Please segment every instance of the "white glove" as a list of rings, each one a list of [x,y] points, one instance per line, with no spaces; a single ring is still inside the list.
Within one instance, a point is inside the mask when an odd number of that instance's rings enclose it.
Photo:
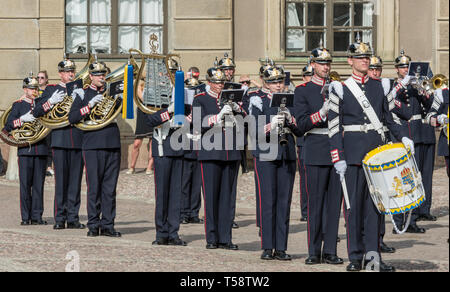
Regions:
[[[65,95],[64,91],[55,91],[49,99],[49,103],[52,105],[54,105],[62,101],[63,101],[64,98],[66,94]]]
[[[123,91],[124,87],[124,83],[121,83],[119,86],[119,90],[122,91]]]
[[[224,117],[226,115],[231,115],[233,111],[232,107],[229,105],[225,105],[217,116],[217,121],[221,121]]]
[[[414,155],[415,154],[414,143],[412,140],[406,137],[403,137],[402,140],[403,145],[404,143],[405,148],[409,148],[411,149],[411,153]]]
[[[329,110],[329,99],[326,99],[323,104],[323,105],[319,111],[319,113],[323,121],[325,121]]]
[[[235,112],[241,112],[241,108],[237,103],[233,102],[232,105],[232,110]]]
[[[167,109],[169,114],[174,113],[174,103],[171,103]]]
[[[280,125],[283,125],[285,118],[286,117],[282,114],[279,114],[275,116],[271,119],[271,131],[276,130],[278,131]]]
[[[442,114],[438,116],[437,119],[438,123],[441,125],[448,124],[448,119],[447,115],[443,114]]]
[[[72,100],[75,100],[78,95],[81,99],[82,101],[84,98],[85,92],[82,88],[79,88],[75,89],[72,93],[71,98],[72,96]]]
[[[36,119],[31,112],[30,110],[29,112],[25,114],[20,117],[20,120],[22,123],[31,122],[35,121]]]
[[[89,101],[88,105],[90,107],[88,108],[93,108],[96,104],[103,100],[103,95],[99,94],[95,96]]]
[[[411,80],[411,76],[408,75],[404,77],[400,82],[402,86],[406,88],[408,84],[409,84]]]
[[[281,112],[279,113],[284,116],[287,122],[287,123],[291,123],[292,119],[292,116],[289,110],[290,109],[285,108],[287,109],[285,109]]]
[[[341,181],[345,178],[345,174],[347,169],[347,164],[345,160],[341,160],[343,161],[339,161],[334,164],[334,169],[335,167],[336,171],[340,176]]]

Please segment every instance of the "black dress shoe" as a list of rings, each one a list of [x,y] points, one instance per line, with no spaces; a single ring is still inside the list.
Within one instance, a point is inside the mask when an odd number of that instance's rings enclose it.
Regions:
[[[67,229],[85,229],[86,227],[85,225],[80,223],[81,222],[68,222],[67,225]]]
[[[419,227],[416,225],[409,225],[406,231],[408,233],[424,233],[427,231],[423,228]]]
[[[113,229],[102,229],[100,233],[101,236],[116,237],[121,237],[121,233],[112,228]]]
[[[203,220],[198,217],[193,217],[189,218],[189,223],[196,224],[202,224],[203,222]]]
[[[180,220],[180,224],[189,224],[190,223],[188,218],[184,218]]]
[[[173,239],[169,239],[168,241],[168,245],[177,246],[187,246],[187,243],[179,238],[175,238]]]
[[[263,260],[272,260],[274,259],[273,254],[271,249],[265,249],[261,255],[260,259],[261,258]]]
[[[168,240],[169,242],[168,238],[160,238],[156,239],[156,240],[152,242],[152,245],[168,245]]]
[[[218,246],[219,248],[229,250],[238,250],[238,246],[232,243],[228,243],[224,244],[219,243]]]
[[[21,221],[20,225],[22,226],[26,226],[31,224],[31,221],[29,220],[25,220],[27,221]]]
[[[387,263],[381,262],[380,267],[380,272],[395,272],[396,270],[394,266],[386,264]]]
[[[234,229],[238,229],[239,227],[239,225],[235,222],[233,220],[232,227]]]
[[[361,271],[362,269],[362,267],[361,262],[350,262],[350,263],[346,268],[346,270],[350,272],[354,272]]]
[[[99,230],[97,229],[89,229],[88,233],[87,231],[87,236],[90,237],[95,237],[99,236]]]
[[[60,230],[65,229],[65,223],[63,222],[56,222],[53,227],[54,230]]]
[[[305,260],[305,264],[310,265],[320,264],[321,263],[320,258],[319,256],[310,256]]]
[[[218,247],[219,246],[215,243],[209,243],[206,245],[206,249],[217,249]]]
[[[273,255],[274,258],[278,260],[284,261],[288,261],[292,260],[292,257],[284,251],[275,251]]]
[[[384,253],[395,253],[396,249],[392,247],[387,246],[383,241],[381,244],[381,252]]]
[[[302,222],[306,222],[308,220],[307,217],[303,217],[299,220]]]
[[[422,214],[424,215],[420,215],[417,219],[417,221],[437,221],[437,217],[430,214]]]
[[[41,219],[42,220],[31,220],[31,225],[46,225],[48,224],[47,221],[45,221]]]
[[[322,259],[324,263],[330,264],[334,265],[343,264],[343,259],[335,255],[325,254],[324,254]]]

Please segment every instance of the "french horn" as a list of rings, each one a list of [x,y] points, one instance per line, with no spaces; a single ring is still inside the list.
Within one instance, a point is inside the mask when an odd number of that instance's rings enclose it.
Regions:
[[[9,132],[4,129],[10,113],[12,109],[12,104],[3,114],[0,119],[0,138],[7,144],[11,146],[18,147],[24,147],[32,145],[44,139],[52,130],[48,128],[41,123],[39,118],[32,122],[26,122],[20,127]]]
[[[128,64],[128,62],[106,76],[105,81],[107,85],[107,89],[104,94],[104,98],[96,105],[92,108],[90,114],[83,120],[74,126],[84,131],[92,131],[101,129],[112,123],[120,113],[122,109],[122,99],[114,97],[109,94],[110,90],[109,86],[113,83],[118,81],[123,80],[124,74]],[[133,74],[134,76],[139,69],[138,65],[132,56],[130,56],[130,63],[133,67]]]
[[[68,117],[73,101],[71,96],[66,95],[62,101],[54,105],[52,109],[46,114],[40,118],[41,123],[47,127],[51,129],[55,129],[62,128],[69,125]],[[95,59],[90,53],[86,64],[81,71],[75,75],[74,81],[81,79],[83,84],[83,88],[90,84],[89,71],[89,65],[93,63]]]

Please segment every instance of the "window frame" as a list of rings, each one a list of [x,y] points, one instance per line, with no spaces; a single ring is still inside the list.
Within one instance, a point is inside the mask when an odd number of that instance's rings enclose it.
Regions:
[[[284,0],[284,5],[282,5],[281,31],[282,37],[282,50],[284,50],[284,56],[288,58],[303,57],[309,57],[312,51],[300,52],[289,52],[287,46],[287,35],[288,29],[303,29],[307,33],[317,31],[324,32],[326,37],[324,46],[332,53],[334,57],[346,57],[347,55],[346,51],[334,51],[334,33],[337,32],[350,31],[350,43],[355,42],[355,32],[357,31],[372,30],[372,39],[371,44],[372,48],[376,48],[377,40],[377,18],[375,14],[372,15],[372,26],[355,26],[354,23],[355,18],[354,15],[355,4],[362,4],[371,3],[375,5],[373,1],[367,0]],[[323,3],[325,6],[325,26],[307,26],[308,9],[305,9],[304,19],[305,17],[304,26],[287,26],[287,11],[289,3],[301,3],[305,4],[314,3]],[[339,4],[337,3],[349,4],[351,9],[350,22],[350,26],[334,26],[334,4]],[[308,49],[308,38],[306,34],[305,39],[305,48]]]
[[[91,0],[87,0],[87,10],[86,23],[66,23],[66,0],[64,0],[64,24],[65,32],[67,27],[74,26],[83,26],[87,28],[87,46],[86,50],[90,52],[90,27],[98,27],[102,26],[107,27],[111,27],[110,33],[111,41],[111,53],[98,53],[97,56],[102,59],[127,59],[130,54],[118,54],[119,42],[118,34],[120,26],[132,26],[140,28],[139,41],[140,46],[142,46],[143,40],[142,27],[162,27],[163,42],[162,43],[162,53],[166,55],[168,51],[167,49],[168,39],[167,35],[168,31],[167,18],[168,20],[168,0],[162,0],[163,12],[163,24],[142,24],[142,0],[139,0],[139,23],[119,23],[119,0],[111,0],[111,24],[96,24],[90,22],[90,7]],[[84,54],[76,53],[67,53],[67,57],[74,59],[83,59],[88,57],[89,53]],[[64,51],[66,51],[66,36],[64,33]],[[139,49],[143,48],[136,48]]]

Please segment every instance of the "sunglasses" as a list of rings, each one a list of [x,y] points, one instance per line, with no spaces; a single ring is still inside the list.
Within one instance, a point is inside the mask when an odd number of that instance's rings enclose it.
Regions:
[[[248,80],[249,81],[241,81],[240,84],[249,84],[252,82]]]
[[[45,76],[38,76],[37,79],[45,79]]]

